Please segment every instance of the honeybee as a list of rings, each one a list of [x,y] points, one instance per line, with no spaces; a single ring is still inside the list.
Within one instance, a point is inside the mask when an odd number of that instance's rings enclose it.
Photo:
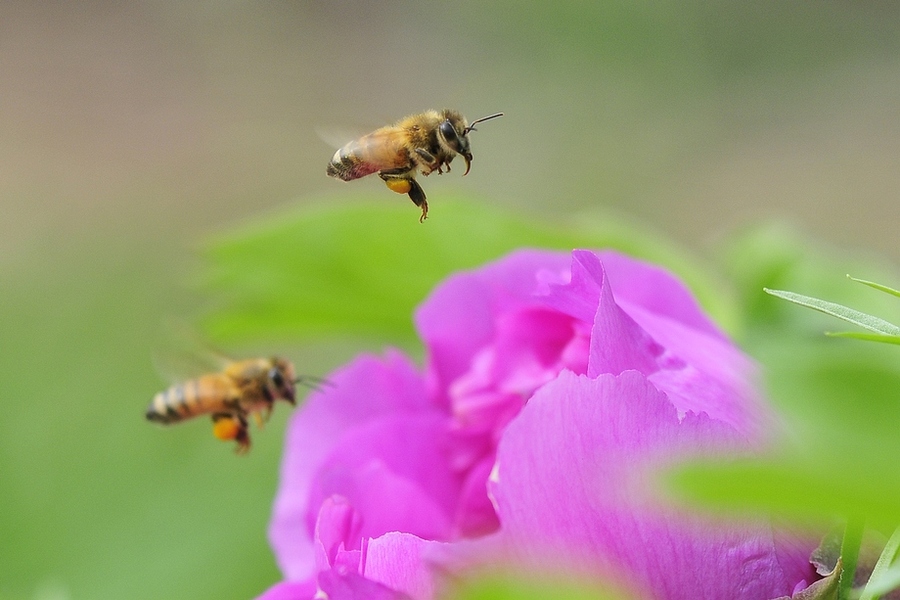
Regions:
[[[183,382],[155,395],[146,412],[147,420],[168,424],[174,423],[205,414],[211,415],[214,435],[223,441],[236,440],[238,453],[245,453],[250,447],[247,418],[252,413],[260,426],[270,417],[275,401],[280,400],[296,405],[296,384],[310,381],[316,378],[297,377],[293,365],[285,359],[274,357],[228,362],[222,371],[203,375],[197,378]]]
[[[428,206],[425,193],[415,178],[418,170],[426,176],[436,171],[440,174],[450,171],[450,163],[458,153],[464,158],[466,165],[465,175],[470,171],[472,157],[468,137],[478,123],[502,116],[504,113],[497,113],[475,120],[470,124],[458,111],[445,109],[441,111],[431,110],[406,117],[394,124],[379,129],[347,144],[335,152],[327,168],[328,175],[348,182],[377,172],[388,188],[397,193],[406,194],[422,211],[420,223],[427,218]]]

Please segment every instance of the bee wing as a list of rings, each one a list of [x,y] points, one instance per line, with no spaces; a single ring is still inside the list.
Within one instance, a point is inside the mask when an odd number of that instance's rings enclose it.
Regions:
[[[233,360],[222,352],[216,350],[188,325],[177,320],[166,320],[163,325],[164,337],[158,348],[153,351],[152,360],[155,368],[165,380],[172,384],[182,382],[208,373],[221,372]]]
[[[358,129],[330,127],[316,127],[314,130],[318,138],[328,145],[333,151],[342,147],[354,140],[361,138],[366,133],[362,128]]]
[[[369,119],[361,120],[353,120],[351,125],[332,126],[328,125],[321,125],[314,128],[316,135],[334,151],[345,146],[352,141],[357,140],[374,131],[383,124],[392,122],[389,115],[381,115],[383,119],[377,119],[370,121]]]

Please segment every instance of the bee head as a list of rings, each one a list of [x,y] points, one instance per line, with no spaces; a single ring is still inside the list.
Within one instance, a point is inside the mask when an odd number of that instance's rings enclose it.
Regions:
[[[466,170],[464,175],[468,173],[471,166],[472,156],[468,139],[468,135],[471,131],[475,131],[474,125],[481,122],[498,117],[503,116],[503,113],[497,113],[475,120],[469,125],[461,114],[452,110],[444,110],[441,115],[445,117],[438,129],[438,139],[442,146],[449,150],[462,156],[466,163]]]
[[[268,373],[268,380],[267,384],[272,398],[276,399],[281,398],[293,405],[296,403],[296,393],[295,382],[297,378],[292,364],[288,361],[278,357],[272,359],[272,366]]]
[[[467,163],[466,174],[469,170],[472,156],[467,135],[467,123],[464,117],[456,111],[449,110],[445,110],[441,113],[444,118],[438,128],[438,138],[439,142],[443,148],[452,154],[460,154]]]

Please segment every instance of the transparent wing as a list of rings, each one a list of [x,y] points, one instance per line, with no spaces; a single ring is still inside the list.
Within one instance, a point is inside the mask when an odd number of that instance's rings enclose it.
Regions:
[[[204,374],[222,371],[233,359],[224,353],[216,349],[195,330],[186,323],[175,319],[164,319],[161,329],[160,339],[152,353],[152,361],[156,369],[167,383],[173,384],[192,379]]]
[[[366,131],[362,128],[357,129],[353,128],[327,127],[316,127],[314,130],[317,136],[321,140],[331,148],[332,152],[344,146],[350,142],[359,139],[373,130]]]

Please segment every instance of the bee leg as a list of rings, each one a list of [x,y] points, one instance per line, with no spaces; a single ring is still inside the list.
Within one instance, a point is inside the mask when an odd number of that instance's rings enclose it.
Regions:
[[[212,414],[213,428],[213,432],[216,437],[224,441],[233,440],[237,442],[236,453],[243,454],[250,448],[250,441],[246,419],[242,414],[223,413]]]
[[[389,189],[397,193],[406,193],[413,202],[418,206],[422,208],[422,214],[419,221],[422,222],[427,218],[428,206],[424,191],[418,182],[405,171],[401,173],[396,173],[389,171],[383,171],[378,174]]]
[[[258,412],[253,414],[255,422],[258,428],[262,429],[267,421],[271,413],[271,409],[268,409],[264,415]]]
[[[415,151],[425,164],[422,169],[423,175],[427,176],[436,170],[440,174],[444,173],[441,168],[442,164],[430,153],[426,150],[421,148],[416,148]]]
[[[234,451],[238,454],[244,454],[249,451],[251,445],[247,421],[244,415],[235,415],[240,424],[240,427],[235,438],[237,445]]]
[[[403,194],[409,193],[412,187],[412,183],[414,180],[410,178],[407,171],[397,174],[387,171],[383,171],[378,174],[385,183],[388,188],[396,193]]]
[[[241,455],[246,453],[249,451],[251,444],[249,435],[248,431],[245,427],[242,431],[240,436],[236,439],[237,445],[235,449],[236,453]]]
[[[409,197],[416,205],[421,207],[422,213],[419,220],[421,224],[427,217],[428,209],[428,205],[424,191],[418,183],[414,180],[410,180],[411,185],[408,194]]]

